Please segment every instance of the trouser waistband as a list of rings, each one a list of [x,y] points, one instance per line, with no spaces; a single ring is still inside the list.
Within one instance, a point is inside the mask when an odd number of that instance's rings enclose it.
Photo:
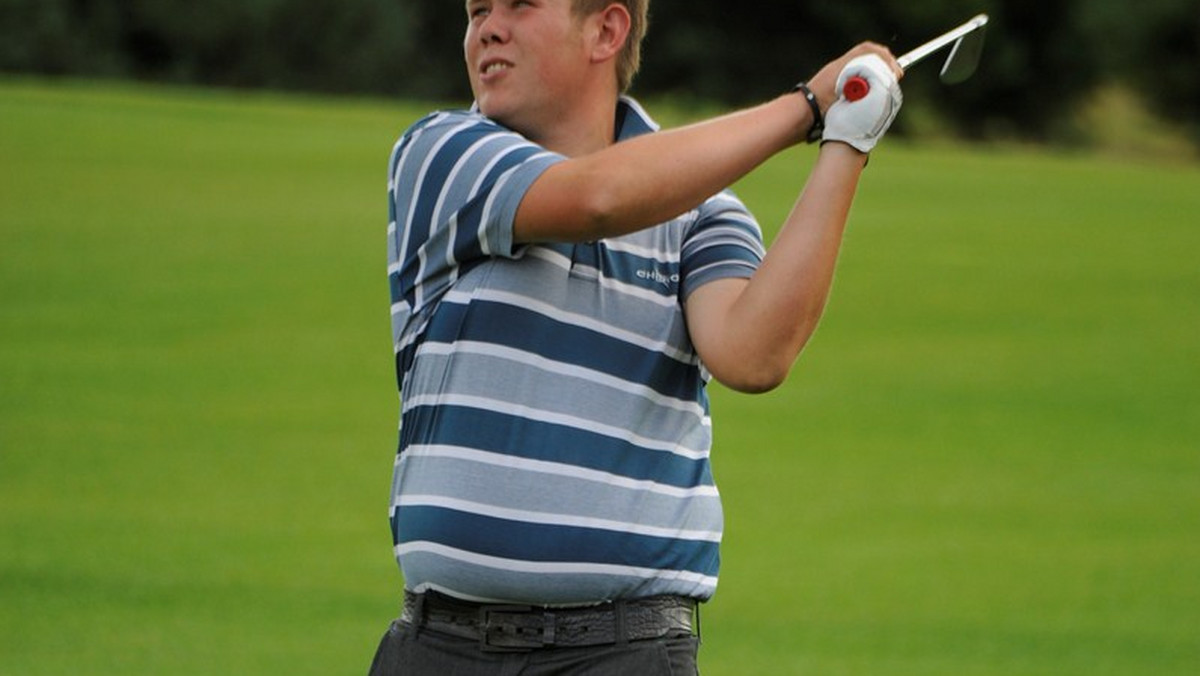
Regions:
[[[421,594],[406,593],[401,620],[416,627],[478,641],[482,651],[526,651],[556,647],[582,647],[661,638],[670,635],[693,634],[698,604],[694,599],[675,596],[660,596],[607,602],[596,606],[567,608],[477,603],[456,599],[434,591]]]

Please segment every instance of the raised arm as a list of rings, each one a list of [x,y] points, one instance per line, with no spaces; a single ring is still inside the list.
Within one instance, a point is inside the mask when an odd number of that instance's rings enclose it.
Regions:
[[[513,238],[519,242],[554,241],[587,241],[627,234],[668,220],[688,211],[741,178],[776,153],[800,141],[813,121],[810,111],[799,95],[786,95],[756,107],[678,129],[648,134],[610,146],[604,150],[551,166],[530,188],[517,211]]]
[[[799,353],[814,332],[827,300],[848,214],[868,152],[890,124],[900,104],[900,92],[884,62],[862,64],[866,70],[854,73],[857,59],[843,73],[865,75],[873,88],[867,99],[851,104],[839,100],[829,112],[825,139],[840,141],[823,144],[808,182],[756,273],[749,279],[717,280],[695,290],[686,302],[687,322],[693,343],[713,376],[731,388],[749,392],[767,391],[782,383]]]
[[[803,140],[814,121],[810,108],[801,94],[791,93],[748,109],[678,129],[645,135],[555,165],[538,178],[525,195],[516,215],[514,238],[517,242],[586,241],[625,234],[663,222],[693,208],[712,195],[728,187],[775,154]],[[875,53],[894,63],[889,51],[879,45],[864,43],[819,71],[809,83],[824,109],[835,100],[836,79],[846,63],[856,56]]]
[[[686,300],[686,316],[692,341],[713,376],[728,387],[745,392],[763,392],[780,385],[786,377],[794,361],[815,330],[827,300],[848,213],[866,157],[846,144],[824,144],[814,169],[803,192],[752,279],[720,279],[699,288]]]

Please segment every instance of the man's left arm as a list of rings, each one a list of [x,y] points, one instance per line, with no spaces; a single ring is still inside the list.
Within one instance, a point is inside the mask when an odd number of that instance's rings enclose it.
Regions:
[[[889,127],[903,100],[891,70],[877,57],[871,56],[853,60],[839,77],[838,92],[847,76],[860,75],[868,79],[872,87],[866,98],[853,103],[840,98],[829,110],[822,148],[808,182],[760,266],[751,278],[715,280],[696,289],[686,299],[686,316],[693,345],[713,376],[732,389],[749,392],[769,391],[783,382],[798,355],[814,332],[827,301],[849,211],[869,152]]]
[[[827,300],[850,206],[867,156],[847,145],[832,142],[823,146],[809,180],[758,270],[749,279],[733,278],[713,281],[695,290],[686,300],[686,315],[692,342],[714,378],[735,390],[760,393],[782,384],[794,361],[815,330]]]

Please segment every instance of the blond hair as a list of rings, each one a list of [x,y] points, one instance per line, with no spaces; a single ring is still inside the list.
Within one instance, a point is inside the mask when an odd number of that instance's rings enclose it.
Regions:
[[[631,18],[630,30],[626,43],[618,57],[617,66],[617,74],[619,91],[624,92],[628,90],[640,66],[640,48],[648,26],[648,7],[650,0],[573,0],[572,11],[578,18],[601,11],[615,2],[626,6]]]

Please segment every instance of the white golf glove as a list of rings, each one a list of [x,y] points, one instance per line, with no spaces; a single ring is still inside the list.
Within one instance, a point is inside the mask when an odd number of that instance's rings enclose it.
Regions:
[[[847,143],[863,153],[869,153],[891,124],[902,105],[903,97],[894,73],[878,55],[870,54],[854,58],[844,67],[838,78],[836,87],[839,97],[826,113],[822,142],[837,141]],[[851,102],[841,94],[847,80],[855,75],[866,79],[870,90],[864,98]]]

